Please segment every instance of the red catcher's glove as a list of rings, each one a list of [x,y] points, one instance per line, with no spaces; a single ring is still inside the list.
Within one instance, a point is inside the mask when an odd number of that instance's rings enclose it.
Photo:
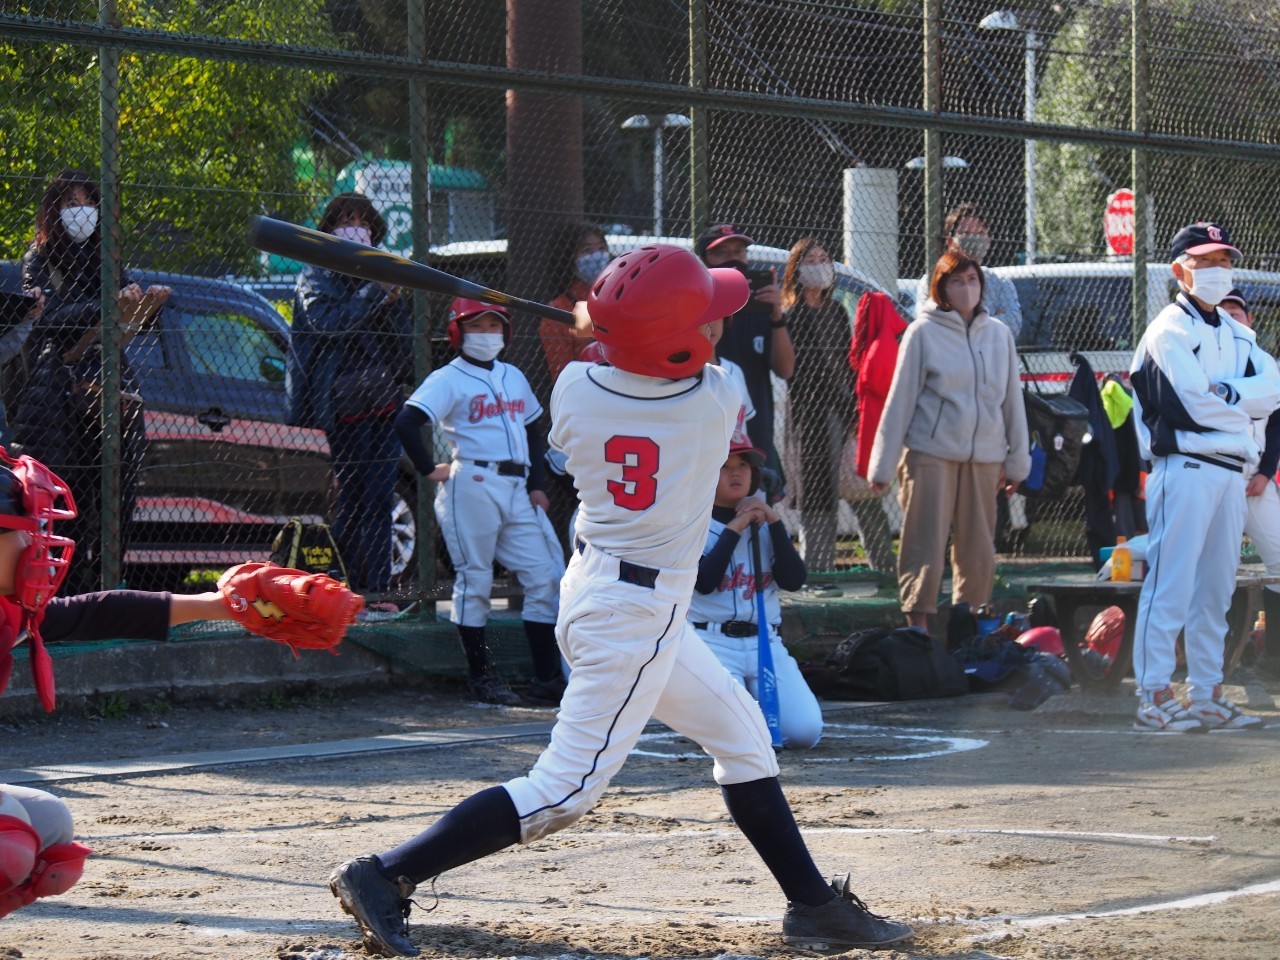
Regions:
[[[297,658],[299,648],[331,650],[339,644],[364,604],[363,599],[331,577],[267,563],[251,562],[228,569],[217,582],[219,592],[232,617],[249,631],[290,646]]]

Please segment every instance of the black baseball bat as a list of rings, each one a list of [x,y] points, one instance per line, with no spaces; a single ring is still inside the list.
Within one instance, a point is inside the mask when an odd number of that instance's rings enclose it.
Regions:
[[[472,299],[530,313],[572,326],[576,320],[571,312],[488,288],[404,257],[292,223],[258,215],[250,223],[249,243],[257,249],[367,280],[392,284],[412,289]]]

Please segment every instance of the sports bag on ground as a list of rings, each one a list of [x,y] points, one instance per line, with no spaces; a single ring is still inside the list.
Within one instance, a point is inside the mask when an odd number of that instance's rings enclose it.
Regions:
[[[1085,405],[1064,394],[1043,394],[1023,389],[1033,466],[1031,475],[1020,485],[1019,491],[1025,495],[1042,499],[1055,499],[1063,496],[1074,481],[1088,429],[1089,412]]]
[[[345,584],[349,578],[337,545],[327,524],[321,523],[308,524],[298,517],[292,517],[277,534],[272,544],[270,560],[278,566],[327,575]]]
[[[966,693],[969,687],[961,665],[935,640],[919,629],[903,628],[878,628],[856,632],[842,641],[828,658],[827,690],[817,691],[832,699],[875,700],[904,700],[956,696]]]

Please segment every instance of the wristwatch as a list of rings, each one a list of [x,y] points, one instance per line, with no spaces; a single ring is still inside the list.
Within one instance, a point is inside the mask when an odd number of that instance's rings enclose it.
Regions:
[[[787,320],[783,319],[776,321],[770,321],[770,325],[772,329],[786,329],[788,325]]]
[[[1215,395],[1224,400],[1228,400],[1231,393],[1230,387],[1224,383],[1219,383],[1213,386],[1213,391]]]

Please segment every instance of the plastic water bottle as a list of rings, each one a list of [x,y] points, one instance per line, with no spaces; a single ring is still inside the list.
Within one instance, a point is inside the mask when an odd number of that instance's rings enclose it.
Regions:
[[[1255,658],[1261,656],[1265,649],[1266,631],[1266,616],[1265,611],[1260,610],[1258,614],[1252,630],[1250,636],[1251,641]]]
[[[1117,536],[1117,542],[1111,554],[1112,571],[1110,579],[1114,582],[1130,582],[1132,578],[1131,553],[1127,545],[1127,538],[1123,536]]]

